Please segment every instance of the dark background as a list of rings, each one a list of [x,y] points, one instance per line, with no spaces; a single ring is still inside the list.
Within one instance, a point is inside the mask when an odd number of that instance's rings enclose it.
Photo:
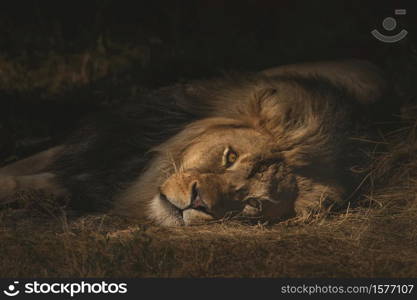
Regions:
[[[181,81],[217,76],[229,71],[254,71],[283,64],[307,61],[352,58],[369,59],[384,68],[395,86],[411,99],[409,89],[413,87],[416,61],[416,15],[411,4],[400,1],[258,1],[252,0],[230,1],[66,1],[3,1],[0,5],[0,163],[7,163],[49,146],[62,139],[80,118],[93,111],[117,107],[128,101],[133,101],[142,91]],[[376,28],[387,35],[382,26],[382,20],[389,16],[395,17],[398,23],[395,33],[404,28],[409,31],[408,37],[398,43],[386,44],[375,39],[369,32]],[[407,8],[407,16],[393,16],[396,8]]]

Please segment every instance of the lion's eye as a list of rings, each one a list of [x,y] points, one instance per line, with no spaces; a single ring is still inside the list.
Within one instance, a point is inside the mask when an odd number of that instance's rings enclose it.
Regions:
[[[238,159],[238,155],[235,151],[228,147],[225,151],[223,157],[223,165],[227,167],[229,167],[233,165],[237,160]]]

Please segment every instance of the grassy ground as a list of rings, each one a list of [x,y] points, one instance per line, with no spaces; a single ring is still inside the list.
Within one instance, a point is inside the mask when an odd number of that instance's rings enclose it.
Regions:
[[[129,6],[122,8],[112,1],[95,2],[79,11],[80,3],[65,9],[77,15],[77,22],[62,15],[52,2],[42,5],[33,1],[32,14],[20,13],[16,7],[8,8],[0,20],[5,38],[0,41],[0,165],[11,162],[54,144],[62,138],[79,118],[92,111],[116,107],[135,98],[140,91],[180,80],[206,77],[219,74],[224,70],[255,70],[291,62],[352,57],[369,58],[386,70],[397,96],[393,100],[401,109],[394,125],[381,130],[375,149],[369,156],[373,162],[360,203],[341,212],[315,215],[306,220],[295,219],[272,226],[251,226],[231,221],[211,225],[186,228],[163,228],[142,224],[135,224],[114,216],[96,215],[77,217],[57,206],[41,195],[21,195],[19,208],[5,208],[0,211],[0,277],[9,277],[320,277],[417,277],[417,91],[415,81],[417,77],[417,57],[412,24],[402,23],[411,32],[407,39],[395,45],[384,45],[370,38],[369,30],[391,11],[353,1],[343,1],[344,5],[323,5],[318,8],[310,4],[301,9],[290,1],[276,4],[266,1],[262,8],[249,0],[239,7],[222,1],[204,4],[173,5],[171,0],[152,5],[141,11],[134,11]]]

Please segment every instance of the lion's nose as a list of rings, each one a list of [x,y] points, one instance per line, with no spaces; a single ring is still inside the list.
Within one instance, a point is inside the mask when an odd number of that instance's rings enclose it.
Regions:
[[[197,182],[192,183],[191,192],[190,206],[191,208],[202,211],[207,211],[208,209],[208,207],[204,201],[202,200],[199,188]]]

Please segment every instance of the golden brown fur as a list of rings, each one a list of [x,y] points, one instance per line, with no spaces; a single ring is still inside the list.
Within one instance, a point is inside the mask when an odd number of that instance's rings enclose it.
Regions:
[[[196,117],[167,140],[152,147],[153,158],[139,177],[132,179],[113,195],[113,212],[140,218],[144,217],[163,225],[189,225],[219,219],[229,215],[237,215],[270,220],[278,220],[299,214],[307,214],[321,205],[341,203],[351,194],[354,182],[348,170],[355,162],[349,157],[355,147],[348,138],[358,133],[355,121],[360,121],[359,114],[365,110],[365,106],[375,102],[383,93],[385,84],[377,68],[366,62],[357,61],[288,66],[264,71],[238,80],[222,79],[190,83],[180,87],[181,93],[174,96],[176,106]],[[65,151],[72,154],[84,151],[88,143],[77,145],[64,145]],[[89,170],[77,173],[74,178],[81,183],[91,176]],[[6,173],[14,169],[9,166]]]

